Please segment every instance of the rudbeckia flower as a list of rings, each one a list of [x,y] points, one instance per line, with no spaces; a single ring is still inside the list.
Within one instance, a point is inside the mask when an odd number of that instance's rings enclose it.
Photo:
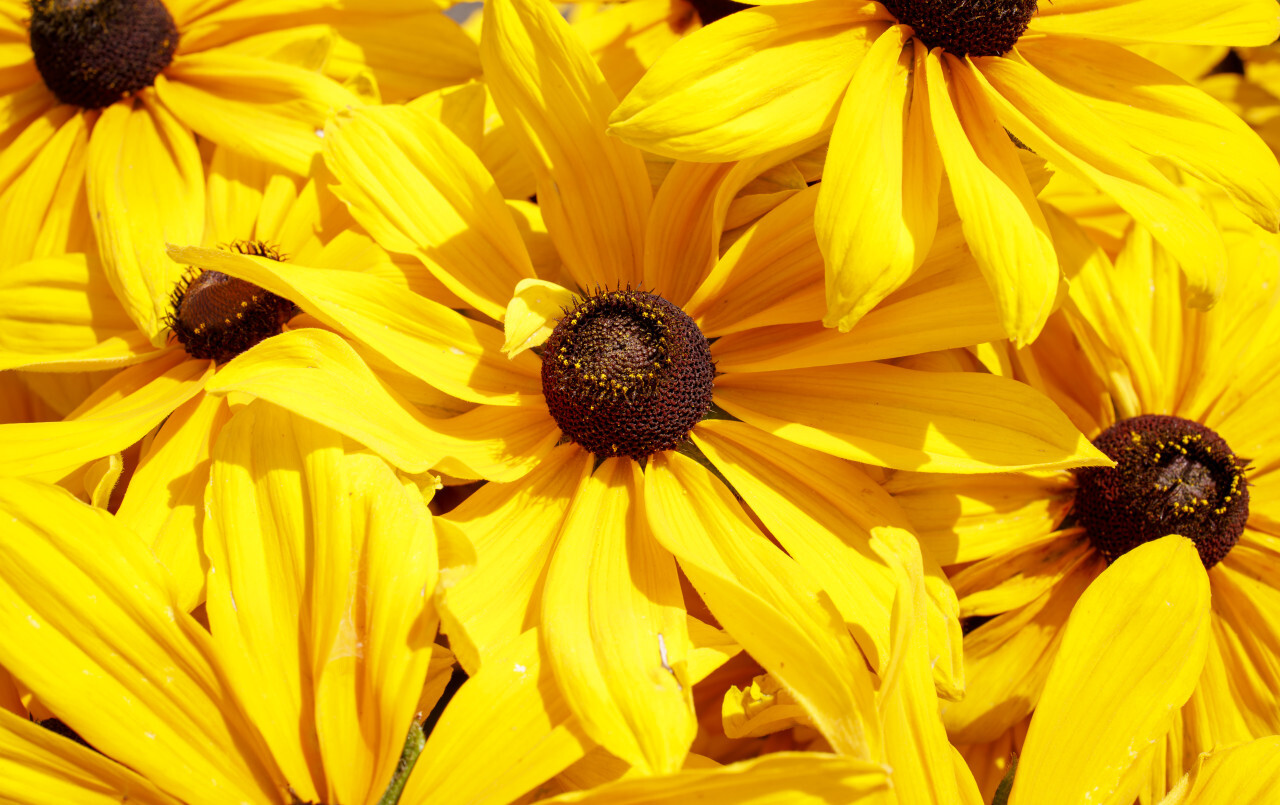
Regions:
[[[210,499],[208,626],[177,608],[165,568],[116,517],[77,501],[60,489],[25,479],[0,479],[0,511],[13,525],[0,532],[0,553],[10,571],[0,581],[0,661],[61,724],[61,735],[0,708],[0,797],[13,802],[265,803],[511,803],[577,762],[594,748],[556,693],[533,630],[492,656],[493,662],[464,682],[438,716],[423,747],[416,725],[437,703],[451,664],[447,651],[433,644],[439,614],[433,602],[437,579],[469,559],[466,545],[451,528],[435,526],[420,492],[381,461],[329,430],[257,401],[233,421],[215,453]],[[691,790],[729,802],[817,802],[875,796],[888,788],[884,768],[827,754],[785,754],[720,768],[700,768],[646,781],[621,781],[595,795],[572,794],[556,802],[658,801]],[[690,669],[696,680],[725,659],[720,649],[700,650]],[[93,748],[62,736],[69,732]]]
[[[764,3],[716,22],[674,44],[613,113],[611,131],[634,145],[682,160],[737,160],[798,143],[831,142],[815,221],[827,268],[827,324],[847,330],[922,265],[936,233],[940,177],[946,175],[971,248],[995,296],[1009,337],[1020,344],[1035,338],[1051,312],[1060,275],[1057,246],[1017,155],[1018,143],[1112,197],[1182,261],[1197,304],[1210,304],[1222,287],[1223,252],[1212,223],[1163,171],[1169,165],[1221,186],[1255,221],[1274,231],[1280,223],[1280,165],[1243,123],[1209,96],[1120,46],[1144,41],[1252,45],[1270,43],[1280,32],[1280,15],[1271,0],[1168,3],[1161,0],[1061,0],[975,0],[971,2],[808,0]]]
[[[1145,771],[1134,748],[1159,742],[1169,727],[1169,717],[1191,697],[1212,642],[1209,586],[1195,544],[1183,537],[1167,536],[1134,549],[1103,571],[1080,598],[1064,630],[1061,651],[1053,663],[1005,799],[1010,805],[1074,805],[1081,802],[1128,805],[1137,799]],[[1203,755],[1161,805],[1261,805],[1273,798],[1280,771],[1280,737],[1272,736]]]
[[[5,262],[89,249],[88,236],[96,233],[112,288],[149,338],[162,339],[163,323],[151,317],[153,306],[168,290],[130,282],[131,275],[158,273],[165,259],[146,244],[198,239],[203,222],[204,173],[195,135],[304,175],[320,146],[317,132],[330,110],[358,102],[357,96],[320,72],[329,28],[308,26],[245,2],[210,4],[156,0],[37,0],[0,2],[0,95],[3,99],[0,138],[6,149],[0,165],[0,230],[7,245]],[[297,11],[309,10],[306,2],[295,4]]]
[[[130,461],[128,487],[117,492],[121,520],[144,536],[180,581],[184,606],[196,606],[204,586],[198,537],[211,445],[232,413],[225,398],[235,392],[239,367],[254,372],[265,365],[280,378],[287,397],[275,401],[347,433],[410,472],[424,472],[431,464],[430,449],[416,429],[405,438],[405,423],[391,424],[381,414],[388,404],[382,384],[398,382],[389,369],[377,381],[344,340],[300,316],[293,302],[217,272],[195,272],[164,257],[163,273],[130,277],[132,287],[156,288],[160,301],[148,317],[165,323],[165,338],[158,347],[126,312],[91,253],[46,258],[0,269],[0,368],[26,368],[70,376],[89,371],[98,385],[59,420],[0,425],[5,450],[0,458],[0,475],[24,475],[57,483],[104,506],[125,469],[118,454],[151,434]],[[404,284],[409,281],[382,249],[358,231],[342,206],[313,182],[300,182],[256,160],[217,148],[210,161],[207,202],[198,205],[209,243],[279,261],[301,257],[314,265],[358,266]],[[346,362],[334,368],[326,387],[342,392],[317,391],[288,370],[308,367],[310,352],[340,352]],[[443,397],[400,384],[403,393],[427,406]],[[156,241],[149,249],[164,256],[164,244]]]
[[[1273,399],[1280,334],[1280,263],[1276,240],[1242,219],[1231,223],[1230,206],[1220,198],[1217,213],[1225,222],[1232,267],[1220,306],[1207,313],[1187,308],[1190,292],[1170,255],[1141,227],[1131,230],[1113,266],[1101,247],[1072,281],[1070,302],[1037,343],[1018,352],[992,345],[975,352],[988,370],[1022,378],[1047,392],[1117,465],[1064,472],[975,476],[945,486],[920,474],[900,473],[886,483],[916,525],[927,554],[961,569],[952,576],[968,626],[965,639],[966,697],[943,708],[954,741],[967,744],[994,740],[1029,714],[1039,701],[1050,666],[1067,649],[1061,631],[1081,595],[1108,565],[1148,541],[1173,533],[1195,540],[1212,592],[1212,638],[1203,671],[1169,738],[1168,783],[1174,783],[1201,751],[1280,732],[1276,677],[1280,628],[1275,616],[1280,588],[1277,576],[1277,428]]]
[[[651,774],[680,768],[695,730],[686,663],[695,622],[688,619],[678,566],[729,633],[801,702],[836,752],[865,759],[877,756],[877,734],[863,725],[873,697],[867,666],[882,672],[888,661],[892,569],[868,547],[872,531],[904,525],[881,491],[851,460],[943,473],[1107,463],[1041,395],[1005,378],[909,371],[889,363],[896,356],[976,342],[1001,330],[981,278],[955,237],[913,284],[848,337],[821,327],[821,261],[811,225],[816,190],[798,193],[764,217],[719,258],[719,228],[735,191],[772,162],[719,165],[675,164],[655,196],[639,152],[604,133],[616,100],[588,53],[550,3],[503,0],[486,6],[481,55],[496,104],[538,177],[538,203],[560,257],[566,287],[537,276],[506,203],[474,154],[431,116],[397,108],[351,110],[326,127],[326,159],[355,218],[390,250],[414,255],[477,314],[468,317],[371,277],[201,249],[174,249],[176,259],[211,267],[291,298],[320,320],[474,409],[435,426],[461,442],[436,471],[491,481],[448,516],[477,544],[477,567],[447,590],[450,643],[465,668],[485,667],[494,649],[537,625],[564,695],[589,735],[626,763]],[[940,684],[957,695],[949,596],[933,567],[929,582],[929,635]],[[788,552],[772,545],[753,515]]]

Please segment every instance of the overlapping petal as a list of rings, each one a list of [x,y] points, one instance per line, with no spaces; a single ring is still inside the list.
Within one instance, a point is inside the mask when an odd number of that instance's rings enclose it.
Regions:
[[[298,66],[241,55],[211,51],[179,56],[157,80],[155,90],[163,104],[201,136],[242,151],[300,175],[307,175],[312,161],[323,145],[320,133],[327,117],[334,111],[359,104],[357,96],[329,78]],[[252,137],[243,136],[246,129],[255,132]],[[173,238],[168,242],[192,242]]]
[[[333,190],[348,204],[353,215],[386,249],[414,255],[451,291],[492,318],[500,319],[516,283],[534,276],[533,267],[502,196],[478,157],[450,130],[429,115],[407,107],[377,107],[344,112],[328,123],[324,145],[326,162],[340,182]]]
[[[189,802],[231,796],[246,802],[273,802],[282,778],[267,753],[259,754],[247,716],[222,683],[211,636],[191,616],[175,609],[163,569],[136,536],[115,522],[106,512],[80,504],[61,490],[23,479],[0,480],[0,503],[11,525],[0,531],[0,549],[11,572],[0,579],[0,661],[62,719],[99,750],[136,770],[165,790]]]
[[[1092,583],[1074,608],[1027,737],[1010,802],[1075,803],[1088,799],[1105,802],[1131,802],[1134,792],[1116,791],[1135,753],[1162,735],[1170,715],[1186,701],[1196,684],[1210,642],[1209,584],[1193,542],[1175,535],[1138,547],[1121,557]]]
[[[214,269],[250,282],[292,301],[331,327],[351,334],[412,374],[447,393],[465,400],[502,405],[515,405],[542,401],[538,364],[532,354],[509,360],[499,354],[504,338],[499,330],[466,318],[432,300],[405,292],[401,287],[378,277],[350,271],[310,268],[216,250],[193,247],[173,247],[169,253],[180,262]]]
[[[417,490],[405,486],[385,464],[371,456],[345,452],[340,435],[259,401],[234,417],[217,446],[209,494],[210,518],[205,537],[210,563],[208,609],[211,628],[233,683],[251,703],[254,719],[299,796],[356,802],[380,793],[394,771],[417,702],[401,692],[423,686],[436,627],[432,593],[437,573],[437,550],[430,516]],[[297,728],[314,721],[314,732]]]
[[[897,24],[881,35],[863,60],[850,85],[832,133],[830,165],[825,169],[814,224],[827,261],[826,294],[829,310],[824,322],[846,331],[918,268],[928,254],[937,225],[941,159],[930,118],[924,46],[908,36],[909,29]],[[879,103],[861,103],[862,98],[881,98]]]
[[[834,367],[725,375],[717,381],[715,399],[727,412],[778,436],[838,456],[894,468],[938,472],[980,472],[1106,464],[1110,461],[1087,441],[1049,400],[1023,384],[998,377],[973,373],[925,372],[871,362]]]
[[[611,119],[611,131],[636,146],[671,157],[696,161],[729,161],[819,138],[834,125],[838,104],[864,53],[893,20],[880,4],[817,1],[755,8],[734,14],[675,43],[629,93]]]
[[[537,200],[566,267],[581,288],[640,282],[643,277],[644,231],[653,197],[641,153],[604,133],[617,101],[590,55],[552,4],[537,0],[499,0],[486,7],[480,54],[495,104],[538,180]]]
[[[641,469],[627,457],[606,460],[575,492],[548,568],[542,599],[541,631],[550,663],[573,712],[594,740],[633,766],[652,773],[676,772],[682,765],[696,729],[687,665],[690,647],[675,560],[651,535],[646,520]]]
[[[930,117],[966,238],[998,302],[1002,321],[1011,340],[1018,344],[1029,343],[1038,335],[1051,311],[1059,283],[1059,269],[1048,227],[1016,152],[970,65],[947,53],[934,50],[924,59],[928,82]]]
[[[675,555],[685,573],[726,628],[760,664],[784,684],[810,714],[815,724],[838,752],[863,760],[880,757],[881,739],[875,718],[870,675],[831,598],[822,592],[810,573],[780,552],[752,526],[728,492],[710,472],[680,454],[666,453],[655,455],[645,473],[645,498],[650,522],[657,540]]]
[[[117,300],[98,262],[86,254],[68,254],[0,268],[0,369],[40,366],[50,369],[105,369],[141,360],[153,351],[151,341],[137,326]]]
[[[165,243],[201,243],[205,214],[205,190],[201,157],[189,129],[150,93],[143,93],[130,104],[115,104],[104,110],[95,125],[89,148],[87,185],[96,236],[109,281],[120,302],[143,334],[156,346],[162,345],[167,335],[164,318],[169,309],[171,295],[184,270],[163,254]]]
[[[64,421],[0,425],[5,450],[0,457],[0,475],[26,475],[56,480],[89,461],[122,450],[135,442],[185,402],[200,393],[214,372],[213,362],[191,360],[184,352],[171,350],[153,360],[122,370],[101,387]]]

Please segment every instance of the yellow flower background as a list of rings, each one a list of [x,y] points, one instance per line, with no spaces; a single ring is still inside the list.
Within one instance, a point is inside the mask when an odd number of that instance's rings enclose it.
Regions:
[[[543,0],[0,0],[0,801],[22,803],[455,803],[994,804],[1271,803],[1280,789],[1280,8],[1275,0],[760,0],[633,0],[556,4]]]

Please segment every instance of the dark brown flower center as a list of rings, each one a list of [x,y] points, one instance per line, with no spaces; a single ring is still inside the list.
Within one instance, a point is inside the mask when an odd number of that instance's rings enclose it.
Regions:
[[[174,335],[192,357],[224,363],[266,339],[281,332],[283,326],[297,311],[292,302],[245,281],[214,270],[204,270],[181,283],[172,294],[172,307],[167,322]],[[283,256],[274,247],[255,241],[236,241],[229,245],[230,250],[283,261]]]
[[[31,0],[30,41],[36,65],[46,85],[61,102],[89,109],[105,107],[134,92],[153,84],[156,77],[171,61],[178,43],[178,29],[162,0]]]
[[[599,457],[626,456],[639,460],[677,446],[711,407],[714,367],[707,341],[691,318],[678,307],[656,295],[629,289],[601,292],[588,297],[564,315],[542,349],[542,383],[549,410],[565,436]]]
[[[1036,0],[884,0],[884,4],[899,21],[912,27],[916,36],[930,48],[939,47],[957,56],[999,56],[1009,52],[1026,29],[1036,9]]]
[[[1206,569],[1220,561],[1238,541],[1249,514],[1249,494],[1244,474],[1247,461],[1237,458],[1220,436],[1198,423],[1172,416],[1144,415],[1118,422],[1095,439],[1093,444],[1117,463],[1116,468],[1082,468],[1076,471],[1078,487],[1073,510],[1077,522],[1086,528],[1093,543],[1109,562],[1139,545],[1173,533],[1194,540]]]

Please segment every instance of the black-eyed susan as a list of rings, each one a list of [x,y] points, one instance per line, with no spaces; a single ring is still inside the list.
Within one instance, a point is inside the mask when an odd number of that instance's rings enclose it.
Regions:
[[[293,302],[215,271],[203,272],[172,262],[148,283],[170,288],[151,316],[165,323],[165,338],[158,347],[134,324],[90,253],[45,258],[0,269],[0,368],[24,368],[68,375],[91,371],[98,382],[90,394],[56,420],[0,425],[6,448],[0,459],[0,475],[26,475],[57,483],[104,506],[124,468],[117,454],[151,435],[130,459],[128,488],[117,490],[121,520],[145,537],[180,582],[186,607],[197,604],[204,584],[199,536],[211,444],[231,414],[225,398],[263,375],[273,379],[276,390],[257,393],[358,439],[411,473],[427,470],[432,459],[421,428],[397,401],[401,394],[429,408],[444,396],[402,381],[388,368],[377,381],[348,344],[303,317],[291,329],[287,324],[298,312]],[[216,149],[211,160],[207,188],[207,243],[277,261],[301,256],[316,265],[358,266],[405,286],[437,288],[432,282],[398,270],[384,251],[356,230],[344,208],[314,182],[303,182],[226,149]],[[308,376],[308,369],[330,374],[328,382]],[[149,247],[163,256],[163,241]]]
[[[1195,541],[1212,587],[1212,632],[1209,659],[1169,741],[1166,783],[1172,784],[1202,751],[1280,731],[1276,680],[1280,578],[1276,578],[1277,488],[1276,420],[1271,398],[1280,341],[1280,260],[1275,239],[1233,214],[1225,200],[1218,199],[1216,214],[1223,221],[1232,264],[1222,303],[1208,314],[1187,307],[1190,292],[1172,257],[1142,228],[1129,232],[1113,265],[1100,247],[1072,281],[1070,302],[1037,343],[1019,352],[986,346],[975,353],[987,370],[1024,379],[1049,394],[1117,465],[1057,473],[994,475],[961,479],[949,489],[919,474],[899,474],[887,483],[918,529],[927,553],[958,569],[953,578],[969,628],[965,638],[966,698],[945,706],[945,717],[957,743],[991,742],[1033,711],[1051,665],[1062,652],[1062,628],[1081,594],[1110,562],[1144,542],[1175,532]]]
[[[477,543],[477,567],[446,590],[451,645],[466,668],[482,667],[496,648],[536,625],[568,702],[591,737],[629,765],[653,773],[680,768],[695,730],[687,668],[690,630],[679,567],[730,634],[800,701],[835,751],[864,759],[878,757],[879,731],[865,726],[873,694],[867,666],[881,673],[888,663],[893,569],[869,548],[870,532],[904,525],[878,486],[850,460],[952,473],[1106,462],[1045,398],[1003,378],[917,372],[890,364],[897,355],[978,341],[1002,331],[982,279],[956,236],[939,238],[937,260],[850,336],[822,328],[822,263],[811,225],[816,189],[797,193],[760,220],[720,258],[720,227],[735,191],[773,162],[763,158],[732,165],[674,164],[655,196],[640,152],[604,133],[616,100],[587,51],[552,6],[540,0],[504,0],[486,6],[481,53],[496,104],[537,176],[538,204],[563,263],[560,284],[538,277],[507,206],[479,159],[439,122],[414,110],[383,108],[343,112],[326,130],[326,160],[353,215],[389,250],[413,254],[477,314],[469,317],[370,277],[205,250],[175,249],[176,259],[207,265],[287,297],[404,370],[476,407],[439,427],[473,444],[435,467],[454,476],[492,479],[448,516]],[[933,567],[928,579],[930,648],[947,695],[958,694],[949,594]],[[787,550],[778,550],[753,517]]]
[[[768,2],[725,18],[675,43],[614,112],[611,131],[637,146],[685,160],[735,160],[799,143],[831,140],[815,224],[827,263],[827,323],[847,330],[923,263],[935,234],[941,177],[945,171],[971,248],[995,295],[1008,336],[1020,344],[1034,339],[1051,312],[1060,276],[1056,244],[1019,160],[1016,142],[1107,192],[1184,262],[1196,302],[1211,303],[1222,285],[1223,251],[1212,224],[1163,172],[1171,165],[1220,185],[1258,222],[1274,231],[1280,223],[1280,166],[1241,121],[1201,91],[1120,46],[1144,41],[1237,44],[1268,44],[1280,33],[1280,17],[1272,0],[1199,2],[979,0],[974,2],[809,0],[795,3]]]
[[[77,501],[61,489],[26,479],[0,479],[0,511],[14,525],[0,533],[0,550],[10,571],[0,582],[0,659],[45,716],[40,725],[0,707],[0,796],[11,802],[263,803],[510,803],[548,781],[595,748],[562,701],[541,656],[536,630],[509,644],[444,702],[437,702],[452,663],[447,650],[433,644],[439,617],[433,593],[440,575],[469,561],[467,545],[450,527],[436,527],[417,486],[405,483],[390,467],[334,432],[257,401],[233,421],[215,452],[210,512],[207,626],[179,609],[165,568],[116,517]],[[886,771],[877,765],[827,754],[778,756],[714,770],[706,768],[640,783],[625,782],[585,801],[616,802],[615,789],[651,801],[687,790],[718,794],[717,801],[775,801],[793,791],[797,801],[851,800],[887,789]],[[696,681],[726,657],[721,648],[699,649],[689,669]],[[426,742],[405,743],[433,706],[444,711],[428,721]]]
[[[96,802],[95,796],[154,802],[376,802],[391,781],[411,724],[432,701],[421,703],[439,618],[432,596],[443,552],[447,563],[459,558],[437,534],[421,493],[382,462],[327,430],[265,403],[255,403],[233,421],[215,454],[210,527],[206,533],[209,569],[208,628],[182,610],[172,577],[136,533],[105,512],[77,501],[62,489],[27,479],[0,480],[0,506],[8,523],[0,540],[7,567],[0,600],[3,664],[39,704],[101,755],[8,713],[3,713],[4,798],[24,802]]]
[[[1191,697],[1212,642],[1209,584],[1195,544],[1182,536],[1167,536],[1135,548],[1103,571],[1079,600],[1063,632],[1062,650],[1054,662],[1018,760],[1011,790],[997,800],[1014,805],[1075,805],[1080,802],[1126,805],[1139,799],[1164,805],[1230,805],[1268,802],[1280,777],[1280,737],[1272,736],[1224,749],[1200,758],[1167,798],[1152,797],[1144,791],[1144,747],[1160,743],[1169,729],[1171,715]]]
[[[90,251],[95,237],[103,259],[100,271],[138,330],[157,347],[168,337],[162,311],[171,289],[165,257],[150,244],[199,241],[204,224],[204,171],[196,135],[303,175],[320,146],[318,131],[330,110],[359,102],[357,96],[318,70],[332,32],[325,26],[302,25],[246,2],[208,4],[154,0],[5,0],[0,6],[0,97],[4,97],[0,136],[6,150],[0,164],[0,234],[7,246],[3,260],[6,265],[40,257]]]

